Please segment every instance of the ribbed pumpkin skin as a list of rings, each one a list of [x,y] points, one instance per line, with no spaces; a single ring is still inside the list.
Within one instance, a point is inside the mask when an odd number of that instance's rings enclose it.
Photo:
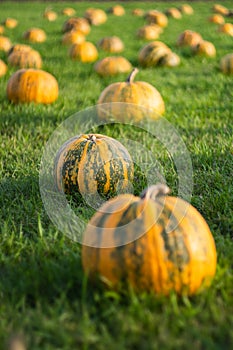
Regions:
[[[45,41],[46,39],[46,34],[43,29],[37,28],[32,28],[28,30],[23,34],[23,38],[28,41],[34,43],[41,43]]]
[[[8,63],[12,66],[13,66],[21,68],[41,68],[42,64],[42,60],[40,54],[35,50],[31,50],[27,50],[26,51],[22,50],[23,51],[17,50],[13,51],[8,57]]]
[[[119,53],[123,51],[124,49],[124,45],[122,41],[119,37],[115,36],[111,36],[113,37],[106,37],[102,38],[98,43],[98,46],[103,50],[110,53]]]
[[[83,235],[82,260],[84,271],[94,280],[99,277],[107,282],[113,289],[125,283],[140,291],[148,291],[166,295],[173,291],[179,294],[192,295],[209,286],[215,274],[216,268],[216,250],[214,240],[207,224],[202,216],[193,206],[189,205],[184,218],[183,209],[187,203],[180,199],[171,196],[143,199],[125,193],[105,203],[92,218]],[[174,224],[174,229],[170,232],[165,231],[168,222]],[[108,228],[112,228],[112,231],[104,231]],[[127,240],[128,244],[120,245]],[[136,234],[139,238],[135,240]],[[117,230],[121,227],[121,231]]]
[[[126,82],[121,82],[113,83],[106,87],[101,94],[98,100],[98,103],[100,106],[98,109],[98,114],[100,119],[109,119],[109,114],[113,115],[115,119],[121,122],[126,122],[130,120],[138,121],[142,120],[148,116],[147,108],[153,111],[148,115],[154,119],[158,119],[159,116],[165,112],[165,105],[162,97],[158,90],[150,84],[146,82],[140,81],[135,82],[131,81]],[[113,102],[123,102],[128,104],[127,107],[122,110],[121,104],[110,104]],[[100,104],[105,104],[104,103],[109,105],[105,105],[104,109],[102,109]],[[143,109],[137,108],[142,105]],[[134,105],[138,106],[135,109]]]
[[[49,73],[42,70],[30,68],[28,69],[21,69],[14,73],[10,78],[7,84],[7,96],[9,100],[15,103],[20,103],[18,102],[27,103],[31,102],[47,104],[54,102],[58,96],[58,84],[56,79]]]
[[[0,77],[4,76],[6,74],[7,70],[7,66],[4,61],[3,62],[0,58]]]
[[[125,147],[118,141],[110,137],[99,134],[83,134],[75,137],[65,143],[58,152],[55,161],[55,168],[54,172],[58,189],[67,193],[78,192],[82,194],[94,194],[97,192],[100,194],[108,197],[116,194],[117,189],[122,191],[128,187],[128,181],[133,181],[133,174],[134,170],[133,163],[129,154]]]
[[[224,73],[229,74],[233,74],[233,53],[229,53],[231,54],[228,54],[223,57],[222,58],[220,62],[220,70]]]
[[[167,54],[171,52],[170,48],[162,42],[160,41],[154,41],[146,45],[139,51],[138,58],[139,62],[142,67],[151,67],[156,66],[163,57]]]
[[[9,38],[4,36],[0,36],[0,51],[8,52],[10,49],[12,45],[12,44]]]
[[[79,44],[73,44],[70,49],[69,54],[72,59],[80,61],[84,63],[90,63],[96,61],[98,57],[98,53],[97,49],[93,43],[85,41]]]
[[[132,66],[130,62],[125,58],[120,56],[112,56],[110,57],[106,57],[96,62],[94,66],[94,69],[99,75],[104,76],[111,76],[116,75],[122,73],[127,73],[131,71],[132,70]]]

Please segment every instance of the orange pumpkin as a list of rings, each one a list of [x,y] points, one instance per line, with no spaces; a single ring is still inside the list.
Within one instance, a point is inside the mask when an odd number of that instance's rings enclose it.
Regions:
[[[164,185],[156,185],[150,187],[142,193],[140,197],[129,194],[123,194],[104,203],[89,222],[83,235],[82,262],[84,272],[93,280],[101,279],[107,286],[116,289],[129,285],[137,291],[144,291],[167,295],[174,291],[178,294],[185,295],[193,295],[210,286],[216,272],[217,257],[214,239],[204,218],[192,205],[179,198],[168,195],[169,189]]]
[[[170,67],[174,67],[179,65],[180,63],[180,58],[176,53],[172,52],[168,52],[160,59],[159,64],[161,66]]]
[[[177,45],[180,46],[186,46],[190,47],[195,46],[201,41],[203,40],[201,35],[197,32],[190,30],[186,30],[180,34],[177,40]]]
[[[63,27],[62,29],[63,33],[68,32],[72,30],[77,30],[81,32],[82,32],[83,35],[87,35],[90,33],[91,29],[90,25],[87,19],[80,17],[71,17],[73,18],[69,18],[63,25]]]
[[[47,104],[54,102],[58,96],[58,85],[57,81],[54,76],[47,72],[42,70],[30,68],[28,69],[21,69],[17,71],[12,75],[8,81],[7,86],[7,96],[9,100],[15,103],[27,103],[31,102]]]
[[[202,56],[213,57],[217,56],[216,55],[216,50],[215,46],[211,42],[204,40],[203,40],[197,44],[197,45],[192,48],[194,54]]]
[[[86,63],[88,63],[96,61],[98,57],[98,53],[97,49],[94,44],[90,43],[92,42],[85,41],[79,44],[73,44],[70,49],[69,53],[70,57],[74,60],[77,60]]]
[[[16,67],[23,68],[41,68],[42,64],[42,60],[40,55],[38,51],[32,49],[28,50],[19,50],[13,49],[13,50],[8,56],[8,61],[9,65]]]
[[[145,25],[142,27],[138,29],[137,33],[137,37],[141,39],[148,40],[153,40],[158,39],[163,30],[161,27],[155,24],[151,24],[149,25]]]
[[[69,8],[65,8],[62,10],[62,14],[66,16],[70,16],[68,17],[73,16],[74,16],[76,12],[75,9],[68,7]]]
[[[143,46],[139,52],[138,57],[139,62],[141,66],[146,67],[152,67],[157,65],[160,64],[162,58],[167,54],[171,52],[171,50],[167,45],[160,41],[154,41],[150,43]]]
[[[5,29],[3,25],[0,25],[0,34],[3,34]]]
[[[217,24],[221,24],[225,23],[225,20],[223,16],[219,14],[215,14],[211,16],[210,16],[208,20],[209,20],[209,22]]]
[[[45,41],[46,39],[46,34],[44,30],[39,28],[30,28],[30,29],[25,32],[24,31],[23,38],[26,40],[33,43],[41,43]]]
[[[170,7],[172,8],[168,8],[165,12],[165,14],[169,17],[171,17],[175,19],[181,19],[182,17],[182,15],[179,9],[174,7]]]
[[[143,9],[139,8],[136,8],[132,10],[132,15],[142,17],[140,16],[144,16],[145,12]]]
[[[64,33],[64,34],[62,38],[62,44],[66,45],[79,44],[85,41],[86,39],[84,35],[81,31],[77,30],[71,30],[71,31]]]
[[[7,66],[4,61],[0,59],[0,77],[4,76],[6,74],[7,70]]]
[[[151,24],[152,23],[159,25],[159,26],[164,28],[165,27],[168,25],[168,20],[167,16],[163,13],[159,11],[155,10],[151,10],[147,12],[145,16],[146,20]]]
[[[121,82],[113,83],[104,89],[99,98],[97,103],[101,106],[98,109],[98,114],[100,119],[108,119],[111,114],[116,120],[126,122],[130,120],[134,120],[139,121],[145,119],[145,110],[139,110],[141,109],[133,106],[142,106],[146,109],[149,109],[153,112],[149,114],[152,119],[157,119],[160,115],[164,113],[165,109],[165,105],[162,97],[158,90],[150,84],[142,81],[134,82],[134,78],[138,71],[136,67],[131,73],[128,78],[126,82]],[[123,114],[120,104],[114,104],[114,102],[121,102],[129,104]],[[101,104],[109,104],[102,108]]]
[[[115,5],[111,7],[110,7],[108,11],[108,13],[109,13],[116,16],[121,16],[125,14],[125,10],[123,6],[119,5]]]
[[[92,8],[88,8],[85,12],[84,17],[88,20],[91,25],[97,26],[102,24],[106,22],[107,21],[107,17],[106,13],[102,9]]]
[[[6,27],[11,29],[15,28],[18,24],[18,21],[16,19],[8,17],[8,18],[5,19],[3,23],[5,26]]]
[[[105,37],[101,39],[98,43],[98,46],[103,50],[110,53],[119,53],[123,51],[124,49],[124,45],[122,41],[119,37],[115,36],[111,36],[109,37]]]
[[[179,9],[181,12],[181,13],[189,15],[193,14],[194,12],[193,8],[188,4],[182,4],[179,8]]]
[[[49,21],[55,21],[57,18],[57,13],[55,11],[49,10],[45,10],[43,14],[43,17]]]
[[[230,36],[233,36],[233,24],[231,23],[225,23],[223,24],[218,27],[218,31],[221,33],[223,33]]]
[[[94,68],[94,69],[99,75],[104,76],[111,76],[116,75],[122,73],[127,73],[131,71],[132,70],[132,66],[130,62],[125,58],[121,56],[109,56],[111,57],[106,57],[102,59],[95,63]]]
[[[8,52],[12,45],[12,44],[9,38],[4,36],[0,36],[0,51]]]
[[[229,9],[224,6],[220,4],[214,4],[212,10],[213,8],[213,12],[223,15],[223,16],[227,16],[229,12]]]

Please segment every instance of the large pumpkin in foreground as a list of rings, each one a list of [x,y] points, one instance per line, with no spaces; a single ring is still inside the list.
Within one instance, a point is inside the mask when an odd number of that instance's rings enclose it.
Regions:
[[[15,103],[24,102],[22,103],[27,103],[31,102],[47,104],[54,102],[58,96],[58,85],[57,81],[54,76],[47,72],[39,69],[28,68],[30,69],[21,69],[17,71],[12,75],[8,81],[7,86],[7,96],[9,100]]]
[[[158,90],[149,83],[142,81],[134,82],[134,78],[139,69],[134,68],[126,82],[119,82],[111,84],[103,90],[98,100],[98,115],[100,119],[109,119],[110,114],[116,121],[126,122],[130,120],[139,121],[145,119],[145,112],[150,109],[149,117],[153,119],[156,119],[165,112],[165,105],[162,97]],[[121,109],[121,104],[111,104],[115,102],[120,102],[128,104],[126,108]],[[144,108],[137,108],[141,106]],[[104,106],[101,104],[107,104]]]
[[[91,195],[94,199],[96,195],[108,197],[127,191],[129,185],[133,180],[133,176],[134,168],[132,160],[126,148],[117,140],[107,136],[99,134],[83,134],[74,137],[66,142],[59,150],[56,156],[54,172],[57,186],[59,191],[63,191],[66,193],[80,193],[83,195]]]
[[[91,279],[100,279],[106,282],[111,287],[116,288],[125,283],[140,291],[148,291],[168,295],[172,290],[180,294],[192,295],[209,286],[215,274],[216,268],[216,251],[214,239],[206,222],[199,212],[191,205],[180,198],[168,196],[168,186],[160,185],[151,186],[138,197],[128,194],[120,195],[107,202],[97,211],[88,224],[83,236],[82,257],[82,262],[85,273],[89,275]]]

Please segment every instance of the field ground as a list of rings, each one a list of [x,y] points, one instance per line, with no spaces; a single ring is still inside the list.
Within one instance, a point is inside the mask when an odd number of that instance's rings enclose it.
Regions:
[[[95,105],[102,90],[112,82],[125,80],[125,75],[102,79],[93,71],[93,64],[83,64],[72,61],[68,56],[68,48],[61,45],[61,29],[65,19],[61,14],[55,22],[49,22],[42,18],[43,10],[50,5],[58,13],[66,6],[74,7],[81,17],[87,7],[109,8],[112,3],[102,2],[84,2],[50,2],[0,2],[0,22],[7,17],[15,17],[20,22],[15,29],[6,29],[5,33],[13,43],[23,42],[22,33],[31,26],[43,28],[47,34],[47,42],[33,45],[43,57],[43,69],[53,74],[59,82],[59,99],[51,105],[13,105],[6,99],[6,83],[16,68],[10,68],[5,76],[0,79],[0,223],[0,348],[4,348],[4,344],[11,335],[21,334],[31,350],[108,349],[114,350],[125,349],[175,349],[220,350],[233,348],[233,214],[232,152],[233,82],[232,76],[224,75],[219,69],[219,63],[222,56],[233,51],[233,38],[217,32],[215,25],[208,22],[214,2],[191,2],[195,14],[177,20],[169,18],[169,24],[159,38],[181,57],[181,65],[175,68],[160,68],[140,69],[136,79],[149,82],[159,90],[166,104],[165,118],[173,125],[185,143],[192,160],[194,188],[191,202],[204,216],[214,236],[218,255],[217,273],[211,287],[201,294],[194,297],[177,297],[174,293],[167,297],[160,297],[144,293],[139,295],[128,291],[121,294],[99,289],[89,285],[83,275],[80,257],[80,245],[72,241],[56,229],[44,210],[38,184],[40,162],[45,144],[58,125],[76,112]],[[131,10],[136,7],[147,9],[156,8],[162,10],[172,6],[178,6],[180,2],[123,2],[127,15],[120,17],[110,17],[106,23],[91,30],[87,40],[95,43],[105,35],[118,35],[125,43],[124,55],[134,66],[138,66],[137,53],[146,42],[135,38],[135,31],[145,23],[143,18],[132,16]],[[197,30],[205,39],[215,43],[217,54],[215,58],[201,58],[192,55],[189,49],[181,49],[176,46],[177,37],[185,29]],[[176,174],[171,168],[171,163],[164,154],[160,159],[167,181],[175,193]],[[122,137],[130,136],[124,128],[114,130],[110,126],[105,133],[116,136],[118,130]],[[0,58],[6,61],[6,54],[0,51]],[[225,1],[224,6],[232,7],[232,1]],[[136,132],[131,132],[130,137],[137,138]],[[100,58],[105,56],[105,52],[99,52]],[[228,20],[233,23],[233,17]]]

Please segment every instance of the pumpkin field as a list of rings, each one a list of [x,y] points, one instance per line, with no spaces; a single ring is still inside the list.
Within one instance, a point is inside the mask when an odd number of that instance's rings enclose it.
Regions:
[[[0,349],[13,350],[129,349],[162,350],[182,349],[220,350],[233,348],[233,4],[231,0],[218,2],[208,1],[72,1],[0,1]],[[117,246],[96,247],[93,241],[99,241],[98,229],[115,229],[134,220],[135,213],[145,221],[138,221],[125,231],[129,236],[121,247],[116,231],[106,237]],[[87,225],[84,238],[85,245],[73,233],[83,234],[57,200],[63,190],[73,214]],[[168,214],[186,203],[191,202],[171,235],[166,233]],[[151,232],[151,212],[163,208],[156,227],[158,239],[139,231]],[[107,212],[105,216],[99,211],[99,200]],[[52,180],[46,181],[52,164]],[[93,194],[92,188],[98,189],[98,200]],[[94,185],[93,168],[98,171]],[[50,183],[56,187],[56,199]],[[85,151],[98,149],[97,154]],[[189,245],[189,235],[194,243]]]

